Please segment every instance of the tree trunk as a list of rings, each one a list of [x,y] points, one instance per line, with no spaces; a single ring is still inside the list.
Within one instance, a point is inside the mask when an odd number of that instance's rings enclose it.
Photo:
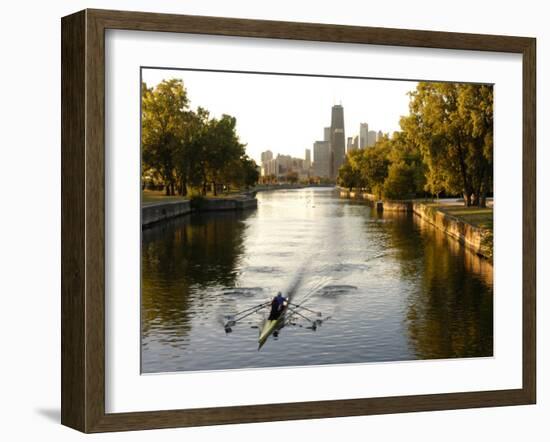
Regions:
[[[485,167],[482,167],[480,174],[479,180],[476,187],[474,194],[474,198],[473,205],[476,206],[480,206],[481,204],[481,196],[484,182],[486,174]]]
[[[483,180],[481,190],[480,203],[480,207],[486,208],[486,204],[487,194],[489,190],[489,175],[490,174],[486,173]]]
[[[217,187],[216,182],[214,182],[212,183],[213,187],[213,195],[216,196],[217,196]]]
[[[180,195],[182,196],[186,196],[187,194],[187,187],[185,178],[183,178],[182,177],[180,187],[181,185],[181,190]]]
[[[463,191],[465,204],[467,207],[471,206],[471,198],[473,191],[471,183],[468,176],[467,169],[464,158],[464,152],[460,143],[457,144],[459,160],[459,165],[463,183]]]

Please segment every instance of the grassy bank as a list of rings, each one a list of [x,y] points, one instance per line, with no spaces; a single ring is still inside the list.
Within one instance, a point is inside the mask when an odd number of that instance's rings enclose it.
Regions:
[[[452,205],[446,204],[428,203],[428,205],[444,213],[454,217],[463,222],[473,226],[493,231],[493,208],[464,207],[463,205]]]
[[[188,198],[180,196],[166,196],[163,191],[159,191],[143,190],[142,193],[142,201],[141,199],[142,206],[156,203],[176,201],[182,201],[188,199]]]
[[[183,201],[191,199],[193,197],[191,195],[183,196],[166,196],[164,191],[143,190],[142,193],[142,201],[141,199],[142,206],[146,206],[152,204],[167,202]],[[244,191],[236,190],[231,191],[217,194],[209,193],[205,196],[201,196],[204,198],[234,198],[242,195]],[[200,196],[197,193],[196,196]]]
[[[478,245],[476,248],[476,252],[487,259],[492,262],[493,256],[493,246],[494,242],[493,233],[493,208],[465,207],[460,204],[452,204],[424,203],[424,205],[443,214],[451,219],[457,220],[478,230],[478,241],[472,241]],[[446,224],[440,227],[443,231],[449,228]]]

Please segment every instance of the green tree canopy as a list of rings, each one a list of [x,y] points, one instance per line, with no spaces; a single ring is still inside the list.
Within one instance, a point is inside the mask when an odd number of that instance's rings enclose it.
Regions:
[[[179,194],[186,195],[188,186],[201,188],[203,195],[211,183],[214,193],[227,184],[250,186],[258,180],[257,165],[245,154],[245,145],[241,143],[236,131],[237,120],[229,115],[223,115],[219,118],[212,118],[206,109],[198,107],[196,111],[191,110],[186,90],[181,80],[164,80],[154,88],[148,88],[144,82],[142,86],[142,179],[163,183],[167,195]]]
[[[426,191],[438,196],[443,192],[451,195],[462,194],[466,205],[484,206],[487,194],[492,191],[493,159],[493,86],[471,84],[420,82],[410,96],[409,115],[402,117],[400,121],[401,131],[389,136],[385,135],[371,147],[349,153],[338,177],[339,184],[346,187],[363,187],[375,195],[393,199],[411,198]]]
[[[155,88],[147,88],[146,84],[142,83],[142,96],[141,117],[142,131],[141,135],[142,149],[142,161],[145,168],[152,169],[158,173],[165,185],[167,196],[175,193],[176,176],[175,171],[175,153],[183,148],[186,124],[189,115],[188,108],[189,102],[182,82],[178,80],[168,80],[161,83]]]
[[[466,205],[484,205],[486,196],[492,186],[493,112],[493,86],[455,83],[443,83],[421,82],[411,94],[410,115],[401,120],[401,126],[409,140],[420,148],[427,168],[427,177],[428,189],[436,193],[442,189],[450,193],[462,193]]]

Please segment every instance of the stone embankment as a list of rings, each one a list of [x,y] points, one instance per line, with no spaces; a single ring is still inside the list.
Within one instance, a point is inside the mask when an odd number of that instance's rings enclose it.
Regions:
[[[188,214],[192,212],[217,211],[240,210],[253,209],[257,208],[257,201],[255,197],[246,195],[237,195],[239,196],[224,198],[210,198],[198,199],[192,202],[189,200],[162,202],[148,204],[142,207],[142,227],[146,227],[165,220]]]
[[[412,211],[418,216],[461,243],[466,247],[479,255],[492,261],[493,255],[493,234],[492,230],[472,225],[472,224],[465,222],[454,216],[437,209],[429,204],[421,202],[416,202],[412,204]]]
[[[191,212],[191,205],[189,200],[185,200],[181,201],[175,201],[154,203],[146,205],[141,208],[142,213],[141,218],[142,226],[146,226],[168,219],[187,214]]]

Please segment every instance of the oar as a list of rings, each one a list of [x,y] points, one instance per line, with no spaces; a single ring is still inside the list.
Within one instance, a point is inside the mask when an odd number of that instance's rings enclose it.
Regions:
[[[303,315],[294,309],[288,307],[291,312],[303,318],[312,324],[312,329],[315,330],[316,330],[317,326],[317,321],[313,321],[309,318],[304,315]]]
[[[234,316],[236,317],[251,310],[256,310],[260,308],[264,307],[270,303],[269,301],[257,305],[256,306],[250,307],[246,309],[236,313]]]
[[[291,303],[289,301],[289,305],[293,305],[294,307],[303,309],[309,312],[317,315],[318,316],[322,316],[322,314],[321,312],[317,312],[310,309],[302,306],[302,305]]]
[[[268,305],[269,303],[270,302],[266,302],[253,307],[249,308],[237,313],[235,316],[236,319],[231,320],[227,322],[224,326],[226,332],[230,332],[232,331],[231,327],[235,325],[236,325],[236,323],[253,314],[262,308]],[[243,315],[243,313],[245,313],[248,312],[247,314]]]

